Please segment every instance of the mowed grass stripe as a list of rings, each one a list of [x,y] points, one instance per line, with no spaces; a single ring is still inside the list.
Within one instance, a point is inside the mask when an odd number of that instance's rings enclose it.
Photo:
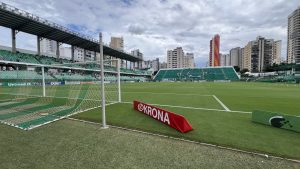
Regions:
[[[209,143],[251,151],[272,154],[278,156],[300,159],[300,137],[299,133],[271,127],[251,122],[251,114],[229,113],[200,110],[194,110],[177,108],[173,108],[161,106],[161,108],[183,115],[187,118],[194,129],[190,132],[183,134],[170,127],[155,120],[139,112],[133,110],[132,105],[128,104],[118,104],[107,107],[107,123],[112,125],[135,129],[176,137],[197,141]],[[101,123],[101,112],[100,108],[95,110],[86,112],[73,116],[76,118]]]
[[[182,134],[173,129],[150,118],[141,113],[134,111],[131,104],[114,105],[107,107],[107,122],[113,125],[130,128],[182,138],[232,147],[240,149],[271,154],[278,156],[300,159],[300,137],[299,133],[289,131],[259,124],[251,122],[251,114],[237,113],[227,113],[223,112],[181,108],[180,106],[187,107],[202,107],[213,108],[215,103],[219,105],[218,109],[223,109],[216,101],[211,102],[206,99],[210,98],[205,96],[203,100],[193,97],[184,97],[179,94],[187,94],[196,95],[198,94],[215,95],[227,106],[232,110],[251,112],[256,109],[260,109],[268,111],[274,111],[289,114],[300,115],[299,108],[299,104],[294,101],[300,100],[300,90],[299,86],[289,86],[273,84],[236,82],[232,83],[174,83],[165,82],[161,83],[144,83],[122,84],[122,101],[132,103],[133,100],[140,100],[146,103],[152,103],[162,105],[174,105],[174,107],[162,106],[158,106],[185,116],[190,122],[195,130],[186,134]],[[101,110],[97,109],[74,116],[80,119],[98,122],[101,122]],[[165,95],[162,93],[178,93],[178,95]],[[275,101],[273,100],[281,97],[286,99]],[[158,93],[162,94],[148,94],[145,92]]]
[[[144,93],[123,93],[122,96],[122,101],[127,102],[132,102],[133,100],[137,100],[142,102],[155,104],[174,105],[178,106],[191,107],[198,107],[214,109],[223,109],[223,107],[212,97],[214,96],[209,96],[189,95],[171,95],[162,93],[162,94],[158,93],[156,94],[148,93],[150,94]]]
[[[48,123],[55,120],[70,114],[78,107],[83,100],[82,99],[78,99],[74,105],[67,109],[56,112],[51,113],[42,117],[32,120],[18,124],[18,126],[22,127],[23,128],[29,128],[33,126],[41,125],[47,123]],[[88,91],[88,89],[89,88],[85,87],[86,89],[80,91],[78,98],[84,98]]]
[[[38,111],[47,109],[56,106],[53,104],[48,104],[46,105],[42,105],[30,108],[31,109],[25,109],[21,111],[17,111],[12,113],[5,114],[1,114],[0,116],[0,120],[4,120],[12,118],[20,118],[25,115],[33,113]]]
[[[7,109],[20,106],[28,104],[32,104],[36,102],[36,100],[37,102],[39,98],[31,98],[27,99],[25,101],[16,103],[3,106],[0,107],[0,111],[1,110]]]
[[[151,168],[180,169],[187,168],[191,169],[208,168],[270,168],[274,169],[291,168],[299,168],[300,164],[294,163],[288,161],[262,157],[220,149],[212,147],[188,143],[149,135],[110,128],[106,130],[102,130],[99,125],[95,125],[79,122],[67,120],[62,120],[55,123],[26,132],[4,125],[0,125],[0,155],[0,168],[41,168],[45,169],[62,168]]]

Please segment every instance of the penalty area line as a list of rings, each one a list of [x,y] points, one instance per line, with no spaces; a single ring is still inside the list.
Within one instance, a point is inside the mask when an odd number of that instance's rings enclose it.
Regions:
[[[238,111],[228,110],[230,111],[219,109],[213,109],[205,108],[193,107],[177,106],[169,105],[155,104],[149,103],[150,105],[159,106],[169,107],[176,108],[188,109],[201,110],[213,111],[226,112],[230,112],[241,113],[250,114],[253,112]],[[134,104],[131,102],[121,102],[119,103],[128,104]]]
[[[230,111],[230,109],[219,99],[214,95],[213,94],[214,99],[227,111]]]
[[[158,95],[156,94],[167,95],[171,95],[186,96],[201,96],[205,97],[214,96],[212,95],[198,94],[187,94],[173,93],[168,93],[154,92],[121,92],[124,93],[139,93],[150,94],[154,94]]]

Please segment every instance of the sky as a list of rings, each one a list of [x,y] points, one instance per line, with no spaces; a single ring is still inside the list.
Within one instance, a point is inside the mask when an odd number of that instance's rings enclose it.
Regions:
[[[1,0],[3,2],[69,28],[73,30],[98,39],[99,32],[103,33],[104,42],[108,44],[111,36],[120,36],[124,38],[125,51],[130,51],[136,49],[140,49],[146,60],[158,58],[162,61],[166,61],[167,50],[182,46],[185,52],[190,52],[194,53],[197,66],[201,67],[205,66],[208,60],[209,48],[209,42],[215,33],[221,36],[220,53],[227,54],[231,48],[238,47],[244,47],[250,40],[255,40],[257,36],[263,36],[270,39],[278,40],[282,40],[282,57],[286,59],[287,23],[288,15],[300,6],[299,0]],[[36,37],[23,33],[18,33],[17,38],[17,47],[33,50],[36,50]],[[0,45],[11,46],[10,30],[6,28],[0,27]]]

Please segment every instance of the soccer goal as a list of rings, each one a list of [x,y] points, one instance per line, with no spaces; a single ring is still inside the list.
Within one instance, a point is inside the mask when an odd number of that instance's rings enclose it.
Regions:
[[[0,73],[0,122],[11,125],[19,128],[28,130],[73,115],[77,113],[102,107],[104,119],[103,127],[106,127],[105,114],[105,106],[121,102],[120,81],[120,60],[103,60],[103,66],[104,70],[102,75],[100,62],[71,63],[54,64],[50,65],[30,64],[16,62],[0,61],[1,68]]]

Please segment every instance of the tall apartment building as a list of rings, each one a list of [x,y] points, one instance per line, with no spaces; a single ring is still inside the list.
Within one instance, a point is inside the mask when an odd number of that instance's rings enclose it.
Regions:
[[[183,67],[186,68],[195,68],[194,54],[192,53],[186,53],[185,57],[184,58],[184,62]]]
[[[278,56],[280,59],[280,54],[277,52],[281,50],[281,42],[277,41],[275,41],[272,39],[266,39],[263,37],[259,37],[254,41],[250,41],[244,48],[242,54],[242,61],[243,59],[242,65],[242,69],[247,69],[252,72],[263,72],[267,66],[271,65],[276,62]]]
[[[226,66],[237,66],[241,68],[242,66],[242,52],[240,47],[237,47],[230,50],[230,58],[229,65]]]
[[[158,71],[160,69],[160,65],[159,58],[155,58],[157,59],[150,61],[150,66],[154,71]]]
[[[50,40],[45,38],[41,40],[40,43],[41,54],[43,55],[50,56],[54,56],[56,55],[57,43],[56,41]]]
[[[159,69],[164,69],[168,68],[167,65],[167,63],[165,62],[163,62],[159,64]]]
[[[194,54],[192,53],[187,53],[185,54],[182,48],[183,47],[177,47],[177,48],[173,50],[169,50],[167,53],[167,68],[193,68],[195,67]]]
[[[167,68],[183,68],[183,64],[184,52],[182,48],[183,47],[177,47],[176,49],[167,51]]]
[[[57,43],[56,41],[51,40],[47,39],[43,39],[40,44],[41,46],[41,54],[46,56],[55,57],[56,57]],[[76,47],[74,49],[74,61],[79,62],[87,61],[91,61],[95,60],[95,53],[91,51],[86,50]],[[72,58],[71,54],[72,50],[71,47],[65,47],[61,46],[60,48],[59,46],[59,58],[71,60]]]
[[[218,34],[214,36],[210,41],[210,45],[209,62],[209,66],[213,67],[218,66],[220,66],[220,37]]]
[[[155,58],[157,59],[144,61],[142,63],[142,69],[152,69],[154,71],[158,71],[160,68],[159,58]]]
[[[220,54],[220,66],[230,66],[230,54]]]
[[[292,12],[288,17],[288,32],[287,49],[287,59],[288,63],[300,63],[300,6],[299,8]]]
[[[141,53],[139,49],[138,49],[131,51],[131,53],[132,55],[137,57],[142,60],[143,60],[143,53]],[[134,68],[141,69],[142,67],[142,61],[138,61],[140,62],[135,62],[133,66]]]
[[[273,57],[273,59],[272,57],[273,63],[280,64],[281,62],[281,51],[282,41],[280,40],[276,41],[274,41]]]
[[[250,41],[243,49],[242,56],[243,60],[242,65],[242,69],[249,69],[247,70],[251,71],[251,58],[252,48],[254,41]]]
[[[109,46],[112,48],[122,51],[124,51],[124,41],[123,37],[111,37],[111,40]],[[122,59],[121,61],[121,67],[126,67],[125,64],[126,64]],[[112,66],[117,66],[115,61],[114,63],[113,61]],[[117,58],[110,57],[110,59],[115,59]]]
[[[124,51],[124,41],[123,37],[111,37],[111,40],[109,46],[112,48],[117,49],[121,51]]]

